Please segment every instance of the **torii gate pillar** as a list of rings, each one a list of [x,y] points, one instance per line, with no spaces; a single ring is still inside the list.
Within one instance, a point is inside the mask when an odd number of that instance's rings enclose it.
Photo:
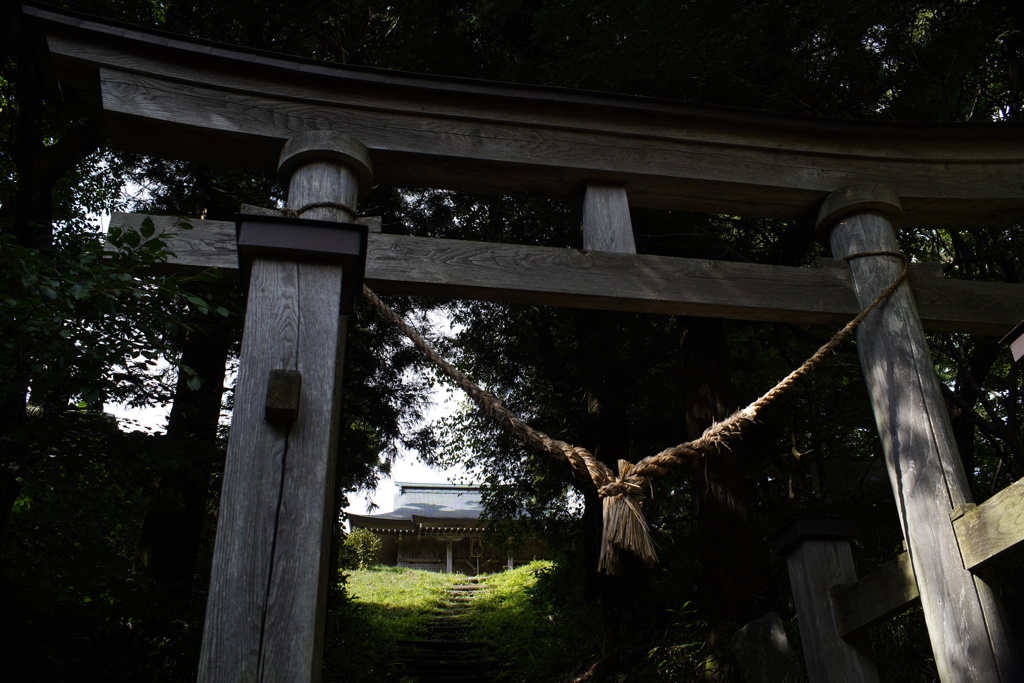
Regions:
[[[972,500],[910,286],[905,282],[857,328],[857,346],[866,379],[907,546],[916,579],[939,676],[943,683],[985,681],[1008,683],[1022,680],[1016,654],[992,589],[964,567],[950,515],[954,507]],[[857,298],[864,307],[895,280],[903,268],[892,220],[901,214],[900,199],[886,187],[865,185],[840,189],[828,197],[819,214],[818,227],[828,231],[834,257],[849,260]]]
[[[343,302],[357,295],[361,286],[362,263],[342,262],[340,243],[363,246],[356,259],[365,259],[365,227],[325,224],[292,228],[280,220],[278,225],[263,224],[254,243],[245,324],[220,509],[198,678],[200,682],[278,681],[301,682],[319,680],[331,533],[334,523],[334,472],[339,424],[340,384],[344,352],[345,316],[339,314]],[[351,223],[361,186],[368,190],[372,166],[367,148],[355,140],[329,131],[316,131],[295,137],[285,143],[280,160],[281,173],[290,176],[288,208],[305,218]],[[240,234],[240,248],[247,239],[244,224]]]

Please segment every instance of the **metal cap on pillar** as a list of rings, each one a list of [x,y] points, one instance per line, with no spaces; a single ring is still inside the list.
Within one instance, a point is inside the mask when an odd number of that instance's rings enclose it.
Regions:
[[[820,539],[844,541],[849,541],[860,534],[860,527],[856,520],[845,518],[798,518],[792,520],[770,539],[770,544],[774,552],[784,557],[790,553],[797,545],[809,539]]]

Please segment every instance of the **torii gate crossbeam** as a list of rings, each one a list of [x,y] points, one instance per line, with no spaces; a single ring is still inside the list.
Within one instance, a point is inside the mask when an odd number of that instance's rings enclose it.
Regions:
[[[53,96],[88,113],[106,116],[113,142],[133,151],[272,173],[290,144],[305,150],[290,192],[308,198],[314,183],[347,188],[340,215],[350,215],[355,190],[370,177],[393,185],[584,199],[585,206],[605,206],[592,220],[617,222],[607,233],[628,252],[628,205],[810,221],[827,202],[820,219],[839,255],[871,258],[851,269],[857,296],[877,287],[891,265],[871,245],[892,251],[894,218],[916,227],[1003,226],[1024,216],[1024,125],[919,125],[810,119],[629,97],[401,73],[320,63],[160,33],[29,5],[23,11],[41,35],[40,50]],[[948,451],[948,422],[929,371],[920,318],[909,284],[902,284],[895,304],[857,333],[868,351],[862,354],[897,500],[943,488],[929,511],[899,507],[942,681],[1017,681],[1016,660],[988,587],[962,565],[953,532],[934,533],[945,508],[965,503],[958,460]],[[326,378],[340,372],[344,325],[327,322],[337,309],[342,269],[326,270],[297,258],[263,254],[255,264],[247,321],[272,322],[275,309],[286,313],[285,339],[278,339],[274,323],[255,333],[248,322],[242,369],[250,390],[237,401],[250,402],[276,362],[312,371],[319,394],[301,400],[329,402],[299,420],[298,439],[266,427],[252,406],[236,411],[231,442],[253,441],[248,452],[229,444],[228,465],[267,479],[228,482],[237,520],[272,503],[278,520],[300,516],[307,493],[323,508],[324,490],[292,490],[285,461],[245,463],[250,454],[311,465],[321,489],[330,464],[337,397]],[[246,558],[274,568],[272,576],[245,593],[229,576],[221,576],[210,596],[201,680],[316,680],[320,602],[308,563],[300,566],[273,541],[268,545],[282,563],[268,564],[264,529],[254,529],[252,544],[238,523],[229,548],[218,534],[215,564],[247,572]],[[248,624],[232,629],[234,604],[246,603]],[[274,299],[274,282],[291,282],[287,301]],[[314,593],[295,594],[292,570]],[[269,490],[268,499],[248,500],[255,490]],[[322,131],[325,149],[309,146]],[[217,564],[237,553],[243,560]]]

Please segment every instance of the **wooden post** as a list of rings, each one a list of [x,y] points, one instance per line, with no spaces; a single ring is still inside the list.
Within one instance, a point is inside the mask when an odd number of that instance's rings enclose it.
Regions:
[[[302,257],[261,253],[253,259],[240,363],[224,479],[199,672],[200,682],[249,681],[319,681],[322,664],[322,637],[333,512],[334,465],[337,449],[341,369],[344,352],[345,319],[339,314],[343,293],[342,265]],[[335,133],[320,131],[292,138],[284,146],[279,164],[283,174],[290,175],[289,206],[304,218],[351,222],[360,185],[368,186],[371,170],[368,152],[360,143]],[[265,420],[270,375],[293,377],[299,401],[288,410],[269,413],[286,419]]]
[[[636,250],[625,185],[593,182],[588,182],[585,191],[583,207],[583,242],[585,251],[596,251],[635,254]]]
[[[905,282],[857,328],[857,344],[885,454],[887,466],[922,603],[925,618],[940,679],[945,682],[998,681],[1006,683],[1022,680],[1017,657],[991,588],[964,567],[950,515],[952,508],[972,501],[910,286]],[[879,254],[900,252],[891,218],[900,215],[900,200],[885,187],[855,186],[832,193],[819,213],[819,227],[830,231],[831,248],[836,257],[848,259],[858,300],[864,306],[898,277],[903,265],[899,256]]]
[[[855,583],[856,573],[849,541],[857,534],[856,524],[849,520],[827,519],[800,519],[792,522],[771,540],[774,550],[786,559],[797,615],[803,651],[810,683],[877,683],[880,679],[866,638],[861,637],[845,640],[839,636],[831,594],[833,586]]]

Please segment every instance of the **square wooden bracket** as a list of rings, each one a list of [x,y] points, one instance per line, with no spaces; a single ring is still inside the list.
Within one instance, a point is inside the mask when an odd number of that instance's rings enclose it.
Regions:
[[[297,419],[300,401],[302,376],[298,370],[272,369],[269,373],[265,406],[265,420],[277,426],[286,426],[292,423]]]

